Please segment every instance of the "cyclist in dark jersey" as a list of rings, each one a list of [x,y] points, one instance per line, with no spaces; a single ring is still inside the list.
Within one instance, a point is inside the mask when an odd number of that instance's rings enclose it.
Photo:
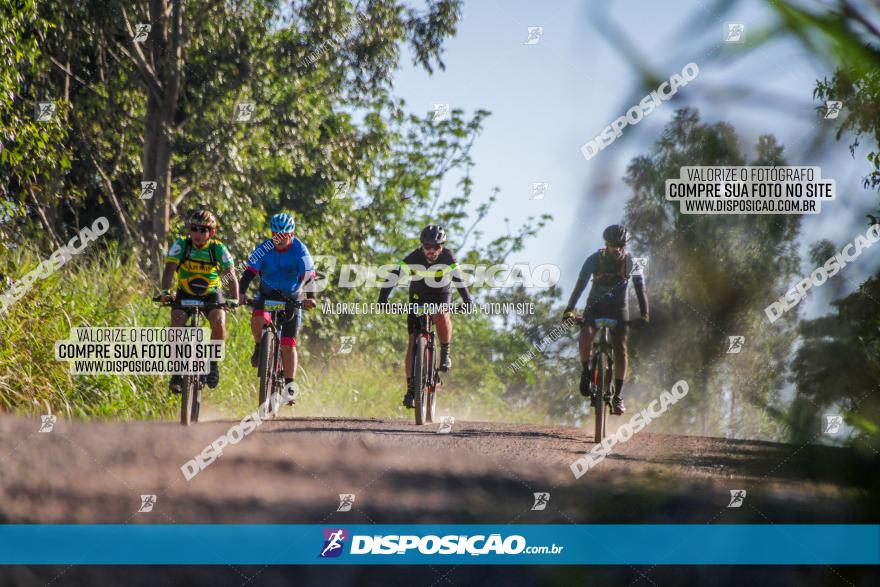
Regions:
[[[634,273],[633,257],[624,249],[630,237],[627,228],[621,225],[611,225],[602,232],[606,247],[589,256],[584,263],[564,314],[566,318],[574,314],[574,309],[591,276],[593,284],[588,295],[584,316],[585,323],[581,330],[579,340],[579,353],[583,368],[580,383],[580,394],[590,396],[592,383],[589,373],[589,362],[595,330],[594,320],[598,318],[609,318],[619,321],[611,334],[614,347],[614,388],[612,400],[612,413],[619,415],[626,411],[621,394],[627,367],[627,327],[624,322],[629,319],[628,298],[628,286],[631,277],[636,293],[642,320],[647,321],[649,316],[644,279],[640,272]]]
[[[409,287],[409,303],[434,304],[450,304],[452,297],[452,285],[456,288],[465,304],[472,304],[472,298],[464,282],[453,252],[444,246],[446,239],[446,231],[440,225],[428,225],[423,230],[420,237],[422,246],[406,256],[392,273],[394,284],[402,269],[408,271],[412,277]],[[432,314],[432,321],[436,325],[440,344],[440,371],[447,371],[452,367],[449,347],[452,335],[452,322],[450,313]],[[411,336],[408,343],[405,366],[408,387],[402,403],[409,408],[414,408],[414,381],[411,362],[413,349],[413,341]],[[418,318],[414,315],[409,313],[407,325],[410,334],[418,330]],[[380,291],[379,304],[385,304],[394,286],[389,284]]]

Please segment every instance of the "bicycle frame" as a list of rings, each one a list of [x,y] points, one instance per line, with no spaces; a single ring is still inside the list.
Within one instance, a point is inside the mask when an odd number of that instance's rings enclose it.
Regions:
[[[269,402],[269,407],[273,416],[277,415],[281,401],[281,394],[284,388],[283,367],[281,352],[280,329],[278,325],[292,318],[292,314],[300,308],[303,303],[299,300],[281,300],[263,299],[262,304],[262,309],[270,314],[270,319],[263,327],[261,338],[261,350],[259,367],[260,385],[258,402],[260,407]],[[264,354],[268,350],[270,356],[264,358]],[[253,306],[254,302],[250,300],[249,304]]]
[[[594,436],[595,442],[601,442],[605,437],[607,419],[611,408],[612,386],[614,362],[614,351],[611,339],[611,331],[619,322],[608,318],[598,318],[593,321],[597,330],[592,343],[590,374],[593,384],[593,393],[591,399],[595,416],[595,431]]]
[[[430,314],[420,314],[418,318],[419,330],[411,335],[413,339],[411,363],[412,367],[412,377],[417,378],[417,388],[415,394],[415,421],[417,425],[433,422],[436,408],[436,392],[442,385],[436,363],[436,352],[434,326]]]

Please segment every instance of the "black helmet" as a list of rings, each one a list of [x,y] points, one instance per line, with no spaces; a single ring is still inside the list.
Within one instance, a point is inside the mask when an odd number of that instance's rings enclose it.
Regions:
[[[612,246],[622,247],[626,245],[629,239],[628,229],[623,225],[610,225],[603,232],[603,237],[606,243]]]
[[[439,245],[443,245],[446,241],[447,236],[445,230],[439,225],[432,224],[425,227],[421,233],[420,237],[420,241],[424,244]]]

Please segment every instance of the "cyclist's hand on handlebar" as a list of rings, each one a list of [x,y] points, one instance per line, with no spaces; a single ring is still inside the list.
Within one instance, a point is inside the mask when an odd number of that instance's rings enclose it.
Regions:
[[[240,306],[239,302],[236,300],[231,300],[233,299],[226,301],[226,304],[227,308],[234,311],[235,310]]]
[[[645,313],[640,316],[641,323],[647,324],[650,322],[650,318],[648,313]]]
[[[315,299],[311,298],[305,298],[302,303],[302,307],[307,310],[311,309],[316,307],[317,303]]]
[[[576,312],[572,309],[568,308],[564,312],[562,316],[562,322],[564,322],[568,320],[573,320],[577,318],[577,316]]]
[[[163,290],[156,298],[159,302],[164,303],[170,303],[175,299],[173,294],[167,290]]]

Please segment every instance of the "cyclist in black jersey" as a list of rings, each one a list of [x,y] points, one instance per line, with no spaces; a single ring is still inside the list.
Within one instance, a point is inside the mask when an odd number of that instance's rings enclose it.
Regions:
[[[631,277],[635,290],[642,320],[648,321],[649,311],[644,279],[640,271],[634,272],[634,262],[632,257],[625,249],[629,236],[628,229],[621,225],[611,225],[604,230],[605,247],[590,255],[583,265],[563,316],[567,318],[574,315],[574,309],[591,276],[593,284],[588,295],[584,316],[584,322],[579,339],[579,353],[583,368],[580,383],[580,394],[590,396],[592,382],[589,375],[589,365],[592,343],[595,333],[594,319],[609,318],[619,321],[612,333],[614,349],[614,391],[612,399],[612,413],[619,415],[626,411],[621,394],[627,367],[627,327],[625,323],[629,319],[628,298],[628,288]]]
[[[445,230],[440,225],[428,225],[423,230],[420,237],[422,245],[404,258],[392,273],[394,283],[402,270],[408,271],[412,277],[409,287],[409,303],[432,304],[450,304],[452,297],[452,285],[456,288],[465,304],[470,304],[472,299],[463,279],[453,252],[444,246],[447,238]],[[440,371],[448,371],[451,367],[451,360],[449,348],[452,336],[452,322],[450,313],[432,314],[432,320],[436,326],[441,347]],[[411,336],[408,345],[405,366],[407,381],[407,390],[402,403],[409,408],[414,408],[414,379],[411,372],[412,364],[413,340]],[[386,304],[394,285],[390,285],[380,289],[379,304]],[[408,331],[410,334],[419,329],[417,317],[411,313],[408,317]]]

